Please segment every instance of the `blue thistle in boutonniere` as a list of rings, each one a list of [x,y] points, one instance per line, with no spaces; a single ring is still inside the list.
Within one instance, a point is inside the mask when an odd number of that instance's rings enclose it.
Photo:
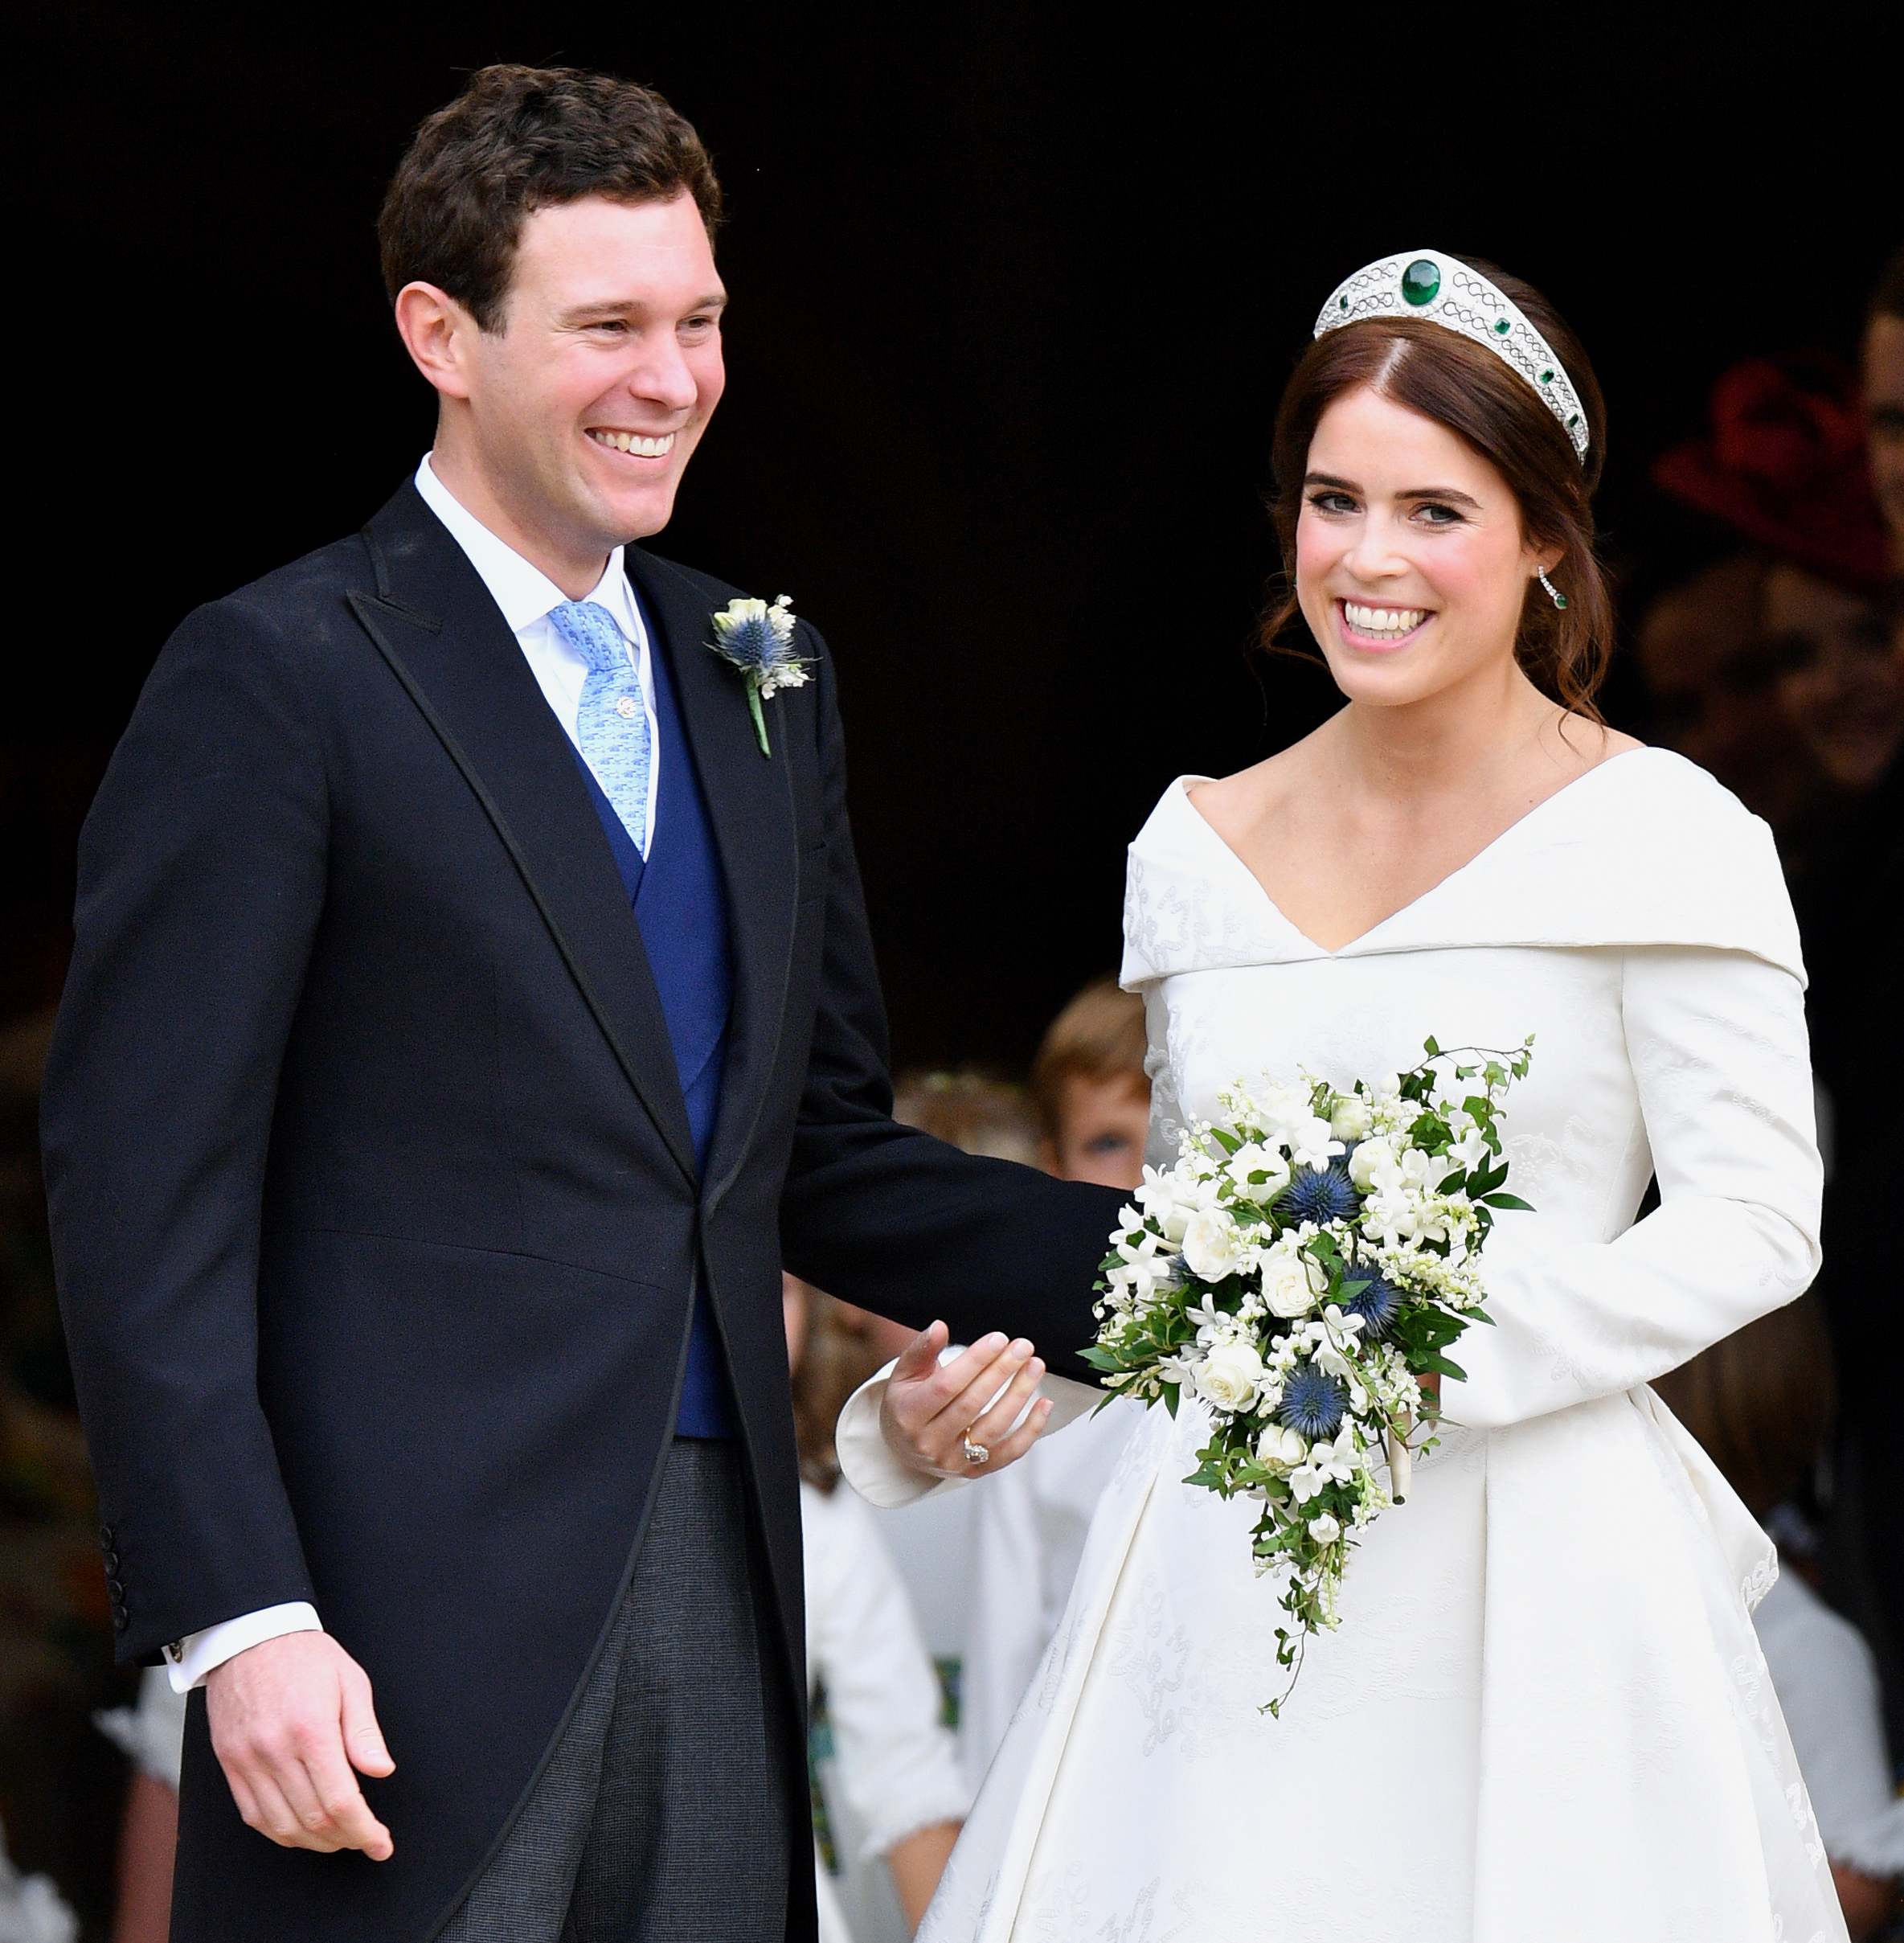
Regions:
[[[796,652],[796,625],[789,596],[782,594],[772,605],[758,598],[738,598],[710,617],[715,638],[710,644],[717,655],[742,672],[751,716],[763,756],[772,755],[761,703],[781,689],[803,686],[809,681],[808,661]]]

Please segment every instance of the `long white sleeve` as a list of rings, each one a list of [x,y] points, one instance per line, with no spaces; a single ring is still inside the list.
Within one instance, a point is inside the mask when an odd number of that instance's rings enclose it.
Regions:
[[[940,1724],[940,1690],[901,1580],[866,1508],[850,1494],[837,1491],[829,1498],[805,1486],[809,1650],[814,1672],[825,1687],[837,1759],[836,1773],[854,1826],[862,1832],[862,1860],[888,1853],[896,1843],[923,1828],[964,1818],[971,1798],[961,1780],[952,1735]]]
[[[936,1479],[912,1469],[886,1445],[879,1424],[884,1390],[894,1365],[891,1362],[848,1399],[836,1425],[835,1450],[845,1478],[858,1494],[879,1509],[897,1509],[927,1496],[962,1489],[976,1480],[964,1478]],[[1104,1392],[1095,1387],[1048,1374],[1040,1383],[1038,1394],[1052,1400],[1053,1408],[1044,1434],[1059,1430],[1103,1402]]]
[[[1532,1260],[1515,1254],[1512,1214],[1503,1215],[1481,1264],[1494,1327],[1472,1327],[1453,1352],[1469,1377],[1447,1389],[1449,1417],[1480,1427],[1509,1424],[1646,1383],[1804,1290],[1817,1272],[1821,1174],[1801,989],[1793,975],[1745,952],[1658,946],[1629,951],[1624,958],[1621,1016],[1660,1199],[1659,1208],[1611,1240],[1543,1247]]]

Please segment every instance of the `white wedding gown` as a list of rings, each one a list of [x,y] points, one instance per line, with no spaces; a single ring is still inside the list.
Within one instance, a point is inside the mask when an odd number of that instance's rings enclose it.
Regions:
[[[1317,1636],[1280,1720],[1259,1710],[1285,1683],[1275,1661],[1276,1581],[1253,1577],[1247,1539],[1255,1508],[1183,1486],[1206,1426],[1199,1408],[1149,1412],[1101,1499],[1065,1617],[995,1760],[921,1934],[922,1943],[1838,1943],[1845,1936],[1823,1850],[1748,1613],[1776,1572],[1772,1546],[1646,1383],[1805,1287],[1815,1273],[1820,1183],[1796,933],[1768,831],[1700,769],[1649,749],[1613,757],[1550,799],[1437,887],[1338,952],[1324,952],[1288,922],[1175,784],[1131,849],[1123,982],[1147,996],[1154,1085],[1150,1159],[1172,1160],[1184,1117],[1214,1117],[1225,1084],[1309,1068],[1341,1086],[1413,1064],[1425,1039],[1508,1049],[1534,1034],[1533,1071],[1508,1097],[1509,1185],[1538,1211],[1502,1216],[1482,1262],[1496,1327],[1474,1326],[1454,1351],[1469,1380],[1446,1388],[1451,1429],[1349,1562],[1338,1632]],[[883,1502],[916,1490],[878,1441],[871,1388],[850,1404],[839,1449],[854,1483]],[[1634,1222],[1651,1175],[1661,1204]]]

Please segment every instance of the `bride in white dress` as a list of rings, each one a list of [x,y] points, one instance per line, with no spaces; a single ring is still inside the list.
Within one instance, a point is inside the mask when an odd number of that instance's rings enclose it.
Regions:
[[[1796,931],[1767,830],[1702,770],[1599,727],[1590,699],[1609,630],[1587,511],[1604,424],[1585,355],[1551,308],[1524,284],[1430,251],[1374,264],[1336,293],[1278,420],[1279,526],[1300,609],[1349,704],[1306,742],[1236,777],[1174,783],[1131,848],[1123,982],[1146,995],[1154,1085],[1150,1159],[1168,1164],[1185,1120],[1219,1117],[1219,1088],[1304,1067],[1341,1086],[1411,1065],[1424,1040],[1509,1048],[1535,1035],[1533,1070],[1507,1102],[1511,1187],[1538,1211],[1501,1216],[1482,1262],[1493,1322],[1463,1338],[1440,1443],[1349,1560],[1337,1632],[1318,1634],[1278,1720],[1277,1582],[1252,1576],[1247,1536],[1257,1507],[1183,1485],[1208,1424],[1200,1404],[1149,1413],[1099,1507],[1065,1619],[996,1759],[921,1933],[925,1943],[1836,1943],[1845,1935],[1817,1831],[1748,1615],[1776,1571],[1771,1544],[1646,1383],[1806,1286],[1816,1270],[1819,1182]],[[1042,1371],[1026,1345],[985,1343],[936,1368],[936,1330],[848,1407],[838,1449],[855,1486],[889,1504],[1010,1458],[1042,1417],[1059,1423],[1097,1395],[1051,1377],[1025,1429],[1005,1435]]]

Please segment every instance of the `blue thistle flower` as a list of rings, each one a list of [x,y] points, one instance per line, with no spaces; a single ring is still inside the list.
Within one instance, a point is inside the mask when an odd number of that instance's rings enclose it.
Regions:
[[[796,652],[796,625],[788,596],[782,595],[771,605],[758,598],[738,598],[711,617],[714,652],[743,674],[750,711],[763,756],[771,754],[762,703],[782,688],[804,686],[809,679],[806,660]]]
[[[1328,1375],[1310,1363],[1298,1364],[1284,1379],[1281,1402],[1276,1413],[1278,1420],[1312,1441],[1333,1437],[1341,1424],[1348,1401],[1346,1385],[1340,1379]]]
[[[1381,1340],[1387,1335],[1393,1325],[1402,1299],[1401,1292],[1386,1280],[1373,1264],[1363,1260],[1349,1264],[1343,1279],[1347,1281],[1366,1281],[1366,1285],[1345,1302],[1345,1311],[1361,1317],[1365,1325],[1363,1334],[1366,1340]]]
[[[1320,1225],[1353,1216],[1361,1203],[1344,1161],[1337,1158],[1321,1172],[1306,1166],[1298,1170],[1292,1183],[1278,1199],[1278,1213],[1295,1222],[1313,1222]]]
[[[779,635],[764,609],[760,615],[750,615],[730,622],[721,629],[719,646],[723,658],[744,671],[767,672],[782,658],[783,651]]]

